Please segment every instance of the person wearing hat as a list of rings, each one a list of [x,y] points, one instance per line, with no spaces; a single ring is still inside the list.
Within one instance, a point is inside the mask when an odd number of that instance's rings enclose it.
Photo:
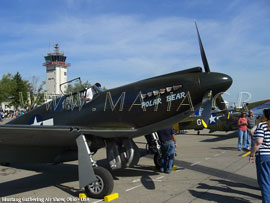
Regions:
[[[256,154],[256,158],[257,180],[261,190],[262,196],[262,202],[265,203],[270,203],[270,109],[264,109],[263,114],[263,122],[260,122],[257,127],[254,134],[254,144],[251,150],[249,161],[250,163],[254,163],[255,157]]]
[[[241,116],[238,121],[239,130],[238,133],[238,149],[239,151],[246,150],[247,148],[247,123],[246,112],[242,112]],[[242,147],[243,145],[243,149]]]

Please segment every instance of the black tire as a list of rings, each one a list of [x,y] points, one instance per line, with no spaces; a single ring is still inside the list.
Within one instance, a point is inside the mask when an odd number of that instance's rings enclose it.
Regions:
[[[154,162],[156,169],[160,169],[161,167],[161,158],[159,153],[155,153],[154,156]]]
[[[157,170],[159,170],[161,167],[161,157],[159,153],[155,153],[154,158],[154,163]],[[174,165],[174,160],[173,162],[173,167]]]
[[[96,198],[98,199],[102,199],[106,196],[112,193],[114,185],[114,183],[113,178],[110,172],[106,169],[102,167],[95,167],[94,170],[95,176],[96,174],[97,181],[85,187],[85,191],[88,197]]]

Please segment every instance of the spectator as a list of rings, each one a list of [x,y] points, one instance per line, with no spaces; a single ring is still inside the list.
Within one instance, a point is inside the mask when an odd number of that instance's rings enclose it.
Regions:
[[[239,151],[246,150],[247,148],[247,121],[246,114],[244,111],[238,121],[239,130],[238,135],[238,149]]]
[[[176,136],[174,131],[171,127],[157,132],[160,140],[161,142],[162,157],[161,158],[161,166],[160,171],[163,172],[170,173],[172,169],[173,165],[175,151],[176,143]]]
[[[254,158],[256,154],[256,157],[257,180],[261,190],[262,196],[262,202],[265,203],[270,203],[270,149],[270,109],[264,109],[263,114],[264,112],[264,115],[265,121],[259,123],[256,130],[254,134],[254,145],[252,148],[250,155],[249,161],[250,163],[254,163]]]
[[[251,110],[249,110],[249,114],[247,118],[247,130],[248,134],[247,137],[248,135],[247,142],[247,147],[249,151],[250,149],[253,145],[254,144],[253,141],[252,136],[253,138],[254,133],[252,131],[252,127],[253,129],[255,125],[256,127],[256,122],[257,120],[255,116],[253,115],[253,111]]]

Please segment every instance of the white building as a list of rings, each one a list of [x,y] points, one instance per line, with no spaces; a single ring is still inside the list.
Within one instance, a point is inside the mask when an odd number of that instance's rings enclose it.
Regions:
[[[0,108],[1,110],[6,111],[11,111],[9,110],[14,111],[15,109],[15,107],[10,105],[10,102],[2,102]]]
[[[70,66],[70,63],[66,63],[65,60],[66,60],[66,56],[64,56],[64,53],[60,53],[59,50],[58,44],[56,44],[55,47],[55,53],[48,53],[48,55],[44,57],[46,62],[42,64],[44,65],[42,66],[46,66],[46,76],[47,74],[46,81],[46,88],[48,96],[53,95],[59,95],[66,92],[67,86],[65,85],[59,86],[63,83],[67,82],[67,67]]]

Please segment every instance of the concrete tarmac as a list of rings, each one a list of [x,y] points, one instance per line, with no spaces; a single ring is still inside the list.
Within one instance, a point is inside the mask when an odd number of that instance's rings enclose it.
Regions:
[[[159,172],[154,168],[153,155],[146,154],[146,142],[144,137],[135,138],[135,141],[140,149],[141,158],[137,167],[115,171],[111,172],[114,178],[114,188],[113,193],[119,193],[119,198],[111,202],[118,203],[160,203],[168,203],[191,202],[195,203],[208,202],[224,202],[228,203],[245,202],[261,202],[261,194],[257,184],[255,164],[249,164],[248,157],[241,157],[246,152],[239,152],[236,147],[237,145],[237,133],[233,132],[224,133],[220,132],[209,134],[207,130],[203,130],[199,136],[195,131],[190,131],[186,134],[181,134],[177,135],[177,156],[175,159],[176,170],[169,174]],[[26,165],[18,164],[12,164],[9,166],[0,166],[0,202],[80,202],[77,197],[81,191],[78,185],[77,161],[55,165],[47,164]],[[97,160],[101,159],[100,164],[104,164],[105,152],[105,148],[98,151],[94,157]],[[89,198],[86,202],[96,203],[105,201]]]

